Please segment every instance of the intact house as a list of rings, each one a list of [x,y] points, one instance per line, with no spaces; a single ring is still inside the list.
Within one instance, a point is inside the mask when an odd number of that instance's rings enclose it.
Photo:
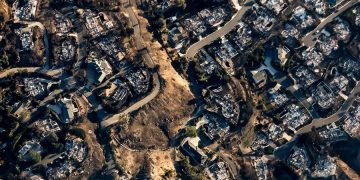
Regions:
[[[102,83],[107,76],[111,75],[112,72],[112,68],[108,62],[108,61],[104,59],[90,58],[87,62],[87,72],[86,74],[88,79],[90,83],[97,84]]]
[[[265,70],[263,69],[261,70],[256,70],[250,71],[251,78],[254,84],[257,88],[261,88],[264,87],[267,81],[267,74]]]
[[[198,147],[198,145],[199,139],[193,138],[194,139],[188,138],[186,138],[181,144],[181,148],[191,159],[194,162],[198,164],[202,164],[203,165],[207,161],[208,157],[203,151],[202,149]]]
[[[55,105],[50,104],[46,106],[55,113],[58,117],[60,121],[66,124],[71,123],[78,115],[79,111],[77,107],[75,105],[71,97],[70,99],[63,97],[65,98],[59,99],[61,100],[56,101]]]

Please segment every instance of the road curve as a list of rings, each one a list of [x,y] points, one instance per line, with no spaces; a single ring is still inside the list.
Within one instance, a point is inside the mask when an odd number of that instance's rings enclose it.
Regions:
[[[141,100],[132,105],[120,113],[116,114],[105,120],[101,122],[101,127],[104,128],[105,128],[113,124],[115,124],[119,122],[121,117],[139,109],[148,103],[152,100],[159,94],[160,90],[160,83],[159,78],[157,73],[154,73],[153,76],[154,83],[154,87],[152,90],[152,92]]]
[[[335,12],[328,16],[324,19],[321,22],[317,27],[302,38],[302,42],[304,46],[310,47],[314,47],[316,43],[316,40],[320,33],[317,33],[317,31],[319,31],[323,29],[327,24],[331,22],[338,16],[342,13],[360,2],[359,0],[352,0],[340,7]]]
[[[247,10],[251,9],[252,6],[242,6],[232,18],[229,22],[228,22],[222,27],[218,30],[214,32],[197,42],[192,45],[187,49],[186,53],[186,57],[187,59],[191,59],[194,58],[194,57],[200,49],[207,45],[208,45],[219,38],[227,34],[234,28],[238,25],[239,21],[240,21]],[[254,2],[253,0],[248,0],[243,4],[246,4]]]
[[[123,111],[117,114],[115,114],[100,123],[101,127],[101,128],[105,128],[111,125],[118,123],[121,119],[121,117],[139,109],[148,103],[156,97],[160,92],[161,87],[158,73],[153,73],[152,76],[154,86],[151,93],[145,97],[141,100],[132,105]],[[139,23],[134,11],[131,6],[130,6],[125,9],[128,11],[130,20],[132,22],[134,30],[134,35],[137,49],[143,53],[142,56],[144,59],[146,64],[152,69],[155,65],[151,58],[151,57],[145,49],[144,51],[145,48],[141,34]]]
[[[327,118],[324,118],[314,119],[311,124],[307,125],[302,128],[299,129],[296,133],[296,135],[298,135],[309,132],[313,129],[311,128],[317,128],[331,124],[331,123],[339,121],[346,113],[352,105],[356,98],[360,92],[360,83],[357,83],[356,87],[355,87],[351,93],[345,101],[341,107],[336,113],[331,116]]]

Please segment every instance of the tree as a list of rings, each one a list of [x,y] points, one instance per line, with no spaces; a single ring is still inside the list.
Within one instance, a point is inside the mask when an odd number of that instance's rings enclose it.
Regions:
[[[185,157],[187,158],[182,162],[184,167],[184,169],[186,173],[189,177],[190,179],[197,180],[202,180],[206,179],[204,169],[200,167],[195,167],[190,164],[190,162],[189,157]]]
[[[15,132],[19,127],[19,123],[16,121],[12,123],[11,124],[11,131],[9,133],[9,137],[12,137]]]
[[[184,0],[176,0],[177,7],[182,8],[180,9],[185,10],[187,6],[186,1]]]
[[[74,129],[70,129],[69,132],[70,134],[81,138],[81,139],[85,139],[86,138],[86,134],[84,130],[79,128],[72,128]]]
[[[188,126],[190,127],[186,127],[186,132],[185,132],[187,137],[197,137],[197,130],[195,126]]]
[[[162,31],[166,26],[166,20],[162,17],[158,18],[158,19],[155,23],[155,24],[159,31]]]
[[[125,34],[128,36],[130,36],[134,34],[134,29],[132,28],[127,27],[125,31]]]
[[[165,169],[164,175],[162,176],[164,180],[165,179],[173,179],[174,178],[176,173],[175,172],[175,171],[170,169],[169,171],[169,169]]]
[[[30,152],[29,150],[29,155],[31,158],[33,163],[37,163],[41,161],[41,157],[39,153],[35,151],[31,150]]]
[[[59,139],[57,135],[53,132],[51,132],[47,134],[45,138],[41,141],[41,145],[45,147],[47,147],[51,145],[53,143],[58,143]]]
[[[49,148],[48,148],[50,152],[55,153],[59,153],[63,151],[64,149],[64,145],[60,143],[54,142],[50,144]]]
[[[57,135],[53,132],[51,132],[42,140],[40,144],[44,147],[51,153],[59,153],[63,151],[64,149],[64,145],[60,143],[59,144],[59,139]]]
[[[9,59],[6,53],[5,52],[2,56],[1,54],[0,61],[0,69],[3,69],[9,66]]]
[[[136,173],[135,179],[151,179],[151,166],[150,162],[149,157],[145,157],[145,162],[144,160],[143,166],[137,174]]]
[[[12,139],[12,150],[16,150],[15,149],[19,141],[22,137],[23,136],[23,132],[24,131],[20,132]]]

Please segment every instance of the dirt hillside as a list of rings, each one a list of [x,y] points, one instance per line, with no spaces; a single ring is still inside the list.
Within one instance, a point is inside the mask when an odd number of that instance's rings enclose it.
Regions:
[[[10,18],[10,12],[11,14],[10,8],[6,2],[4,1],[6,0],[0,0],[0,28],[1,30],[4,26],[6,21],[8,21]]]
[[[168,146],[168,137],[173,137],[177,132],[189,118],[195,107],[188,105],[188,102],[194,98],[194,97],[189,88],[189,83],[178,74],[172,66],[169,58],[166,52],[164,51],[159,43],[153,39],[152,35],[147,31],[146,27],[148,23],[146,19],[139,16],[142,35],[144,40],[152,51],[150,53],[153,59],[160,67],[159,72],[163,81],[163,85],[162,92],[153,100],[133,116],[129,129],[129,136],[135,136],[138,141],[136,144],[141,146],[143,145],[149,147],[149,146],[164,147]]]

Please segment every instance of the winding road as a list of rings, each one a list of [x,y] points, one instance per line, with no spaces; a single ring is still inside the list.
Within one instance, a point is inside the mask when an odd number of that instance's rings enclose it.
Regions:
[[[244,3],[245,5],[246,6],[242,6],[232,18],[231,20],[218,30],[212,33],[189,47],[186,52],[186,59],[190,59],[194,58],[198,51],[205,46],[210,44],[214,41],[223,36],[229,33],[232,29],[236,27],[243,16],[247,11],[248,10],[252,8],[252,5],[246,5],[255,2],[252,0],[248,0]]]
[[[101,122],[101,127],[104,128],[117,123],[120,122],[121,118],[121,117],[139,109],[148,103],[156,97],[160,91],[160,83],[159,78],[157,73],[154,73],[153,76],[154,83],[154,87],[151,93],[141,100],[132,105],[120,113],[116,114],[105,120]]]
[[[333,123],[339,121],[345,116],[355,100],[360,93],[360,83],[357,83],[356,87],[353,90],[348,97],[348,98],[337,112],[331,116],[327,118],[321,118],[315,119],[309,124],[303,127],[298,130],[290,141],[283,145],[275,149],[274,154],[278,159],[283,160],[287,157],[294,146],[296,145],[299,135],[307,133],[312,131],[313,128],[319,128]]]
[[[303,37],[302,40],[303,46],[311,47],[311,48],[315,46],[318,36],[319,38],[320,33],[319,33],[327,24],[331,22],[338,16],[342,13],[360,2],[359,0],[352,0],[342,6],[338,7],[338,9],[324,19],[322,19],[320,24],[313,30]]]
[[[238,23],[245,13],[253,6],[248,5],[240,8],[230,21],[225,24],[222,28],[212,33],[203,39],[198,42],[194,44],[187,50],[186,54],[186,58],[189,59],[193,58],[200,49],[207,45],[211,43],[215,40],[227,34],[234,28],[235,28]],[[116,114],[101,122],[101,127],[105,128],[114,124],[118,123],[121,119],[121,117],[127,114],[139,109],[148,103],[158,95],[160,91],[160,82],[158,73],[153,73],[154,87],[151,93],[147,96],[141,100],[132,105],[125,110],[120,113]],[[148,54],[148,50],[141,36],[141,31],[138,19],[136,15],[132,6],[136,3],[133,2],[129,2],[125,4],[127,13],[128,13],[134,32],[135,43],[138,51],[142,53],[142,56],[149,67],[154,67],[155,65],[152,60],[150,55]],[[253,0],[248,0],[244,3],[247,4],[254,2]]]
[[[120,113],[116,114],[113,115],[100,123],[101,127],[101,128],[105,128],[114,124],[118,123],[121,119],[121,117],[139,109],[148,103],[156,97],[160,92],[161,87],[160,82],[159,75],[157,72],[152,74],[153,84],[153,88],[150,94],[145,97],[141,100],[132,105]],[[139,22],[133,9],[132,6],[128,5],[126,9],[133,27],[134,31],[134,35],[136,47],[137,49],[141,54],[149,68],[154,68],[155,64],[149,54],[141,35],[141,32]]]
[[[248,10],[251,8],[251,4],[250,6],[242,6],[231,20],[227,23],[220,29],[212,33],[189,47],[186,53],[186,59],[192,59],[200,49],[209,44],[228,33],[235,27],[246,12]],[[313,120],[312,123],[300,129],[296,132],[296,135],[305,133],[310,132],[312,128],[316,128],[324,126],[330,124],[339,120],[344,116],[349,109],[356,98],[356,97],[360,92],[360,84],[359,82],[342,106],[336,113],[331,116],[327,118],[318,118]],[[311,47],[315,47],[316,40],[319,35],[319,31],[324,28],[327,24],[331,22],[338,16],[345,11],[354,6],[360,2],[359,0],[351,0],[343,5],[338,7],[336,11],[322,20],[320,24],[312,31],[302,38],[302,42],[304,46]],[[253,2],[253,0],[249,0],[244,3],[247,4]]]
[[[324,118],[314,119],[311,124],[310,124],[299,129],[296,133],[296,135],[302,134],[305,133],[310,132],[312,128],[318,128],[338,121],[347,113],[349,109],[352,105],[355,100],[360,93],[360,83],[357,83],[356,87],[353,89],[351,93],[345,101],[341,107],[336,113],[331,116],[327,118]]]
[[[356,87],[353,89],[351,93],[341,107],[336,113],[331,116],[327,118],[318,118],[313,120],[312,123],[305,126],[297,131],[296,134],[297,135],[305,133],[310,132],[312,128],[318,128],[338,121],[344,116],[351,106],[359,93],[360,93],[360,83],[357,83]],[[327,24],[331,22],[338,16],[345,11],[354,6],[360,2],[359,0],[352,0],[342,5],[344,6],[339,6],[336,11],[322,20],[320,24],[313,30],[305,36],[303,37],[302,42],[304,46],[310,47],[314,47],[316,43],[317,39],[317,38],[320,34],[319,31],[321,31]]]

